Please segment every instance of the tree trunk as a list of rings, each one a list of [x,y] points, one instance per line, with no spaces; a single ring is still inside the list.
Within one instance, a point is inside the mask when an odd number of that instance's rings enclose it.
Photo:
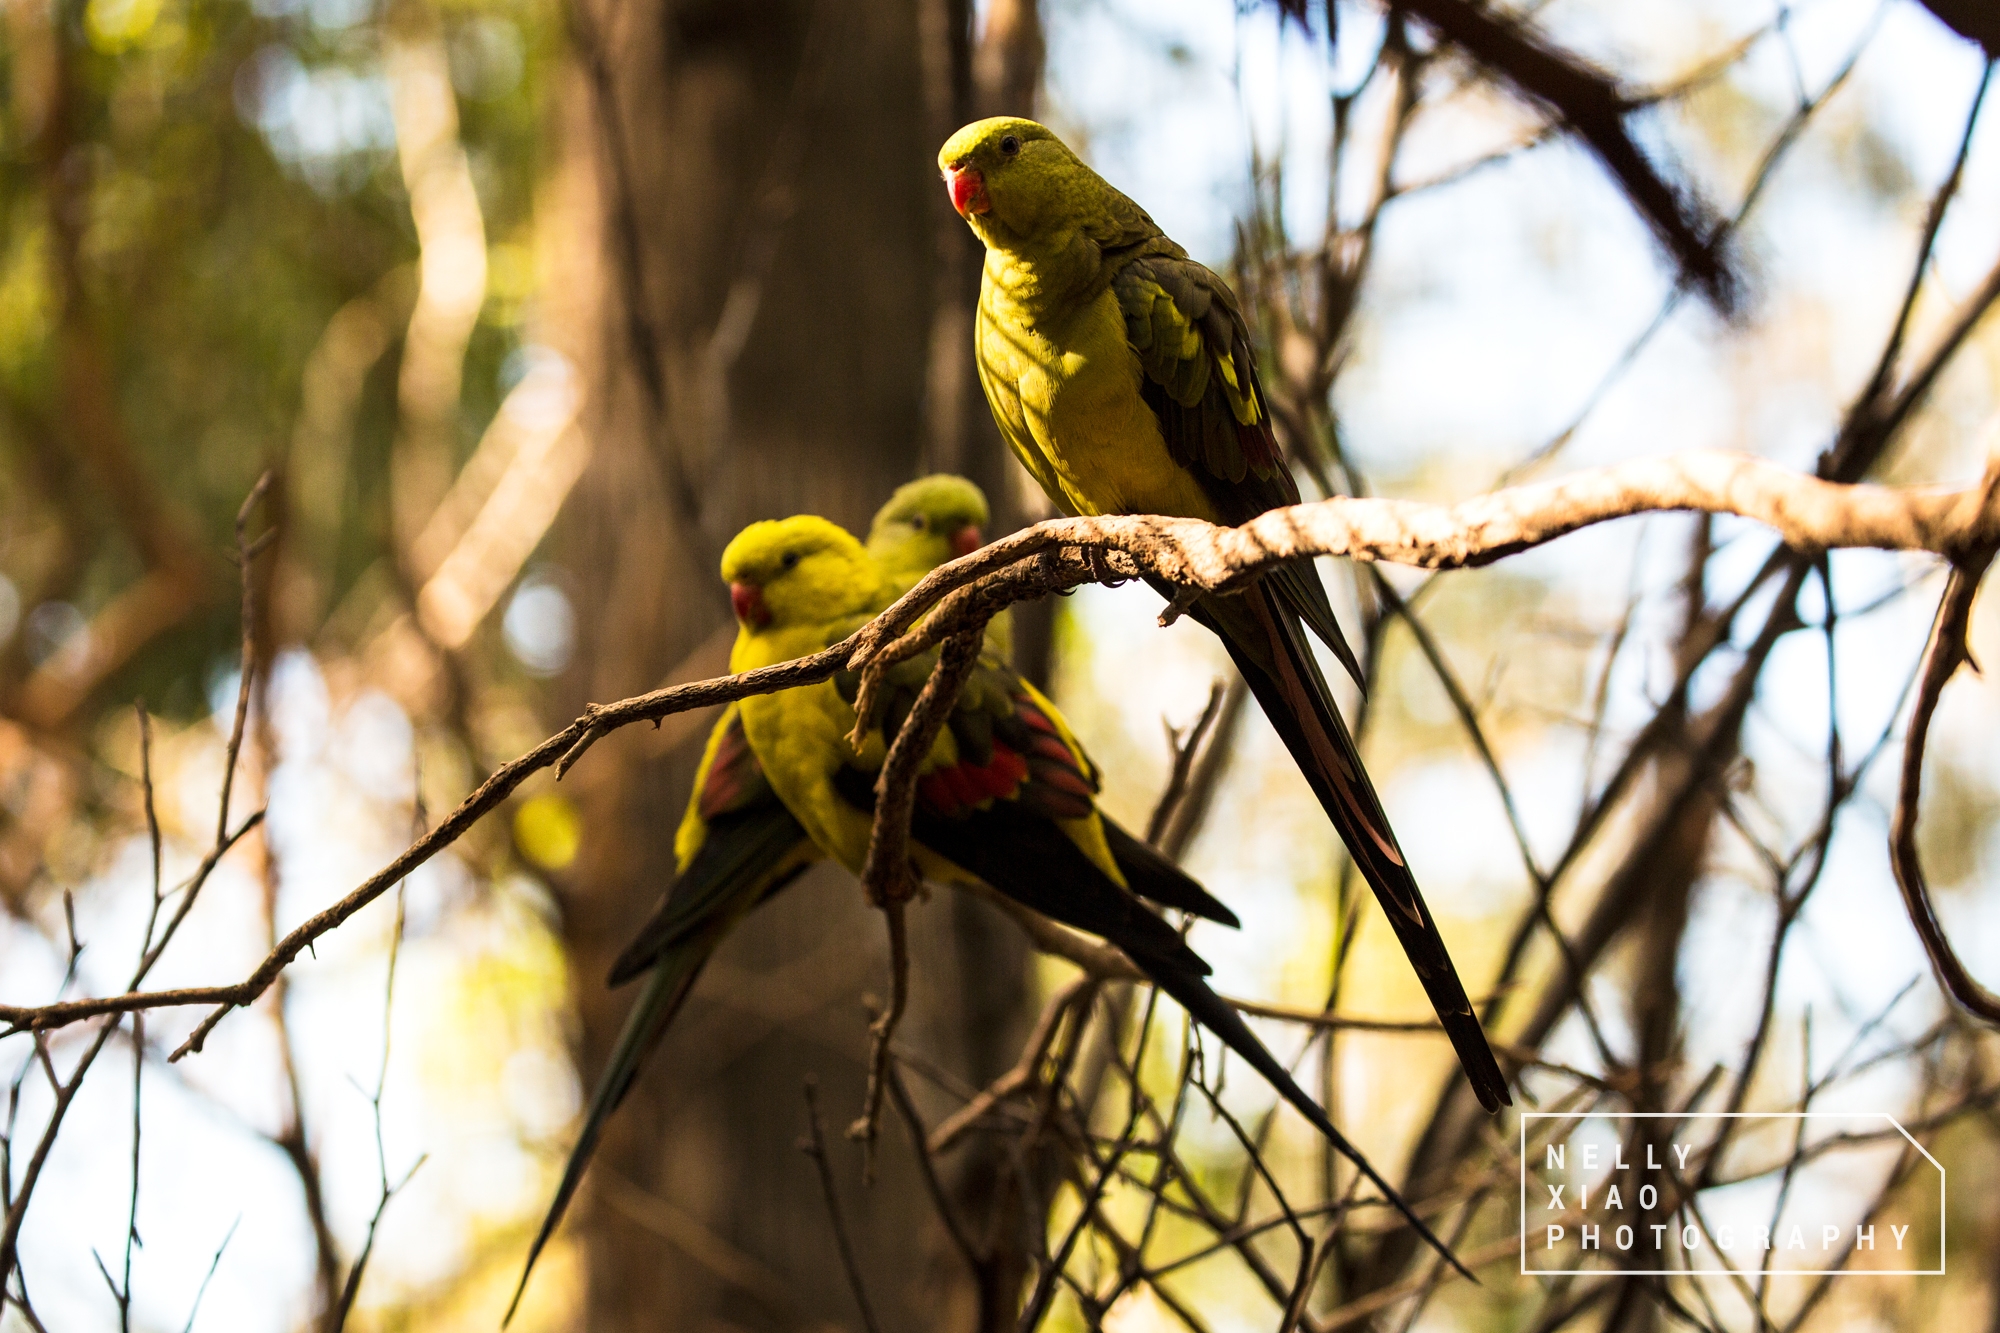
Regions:
[[[925,0],[644,0],[621,6],[579,0],[573,11],[573,69],[558,117],[560,165],[548,197],[565,250],[553,259],[545,323],[581,374],[594,453],[557,536],[579,622],[576,664],[559,683],[554,713],[653,687],[678,666],[689,677],[722,671],[729,612],[715,572],[720,547],[747,521],[810,510],[858,530],[890,490],[932,459],[1005,482],[970,367],[969,325],[955,353],[933,330],[965,285],[964,261],[939,246],[935,87],[970,87],[967,6],[949,1],[927,48]],[[887,988],[885,929],[846,872],[822,866],[756,914],[720,949],[642,1081],[613,1120],[566,1232],[581,1247],[584,1289],[575,1324],[598,1333],[643,1329],[858,1327],[860,1323],[813,1164],[793,1147],[806,1126],[802,1081],[816,1075],[831,1163],[867,1293],[884,1328],[992,1326],[1017,1297],[1018,1281],[980,1318],[972,1279],[934,1216],[894,1111],[885,1116],[876,1184],[861,1184],[859,1152],[841,1133],[860,1107],[867,1039],[863,994]],[[603,988],[605,970],[671,879],[671,839],[710,714],[687,726],[612,736],[565,782],[584,814],[583,851],[560,886],[585,1085],[596,1078],[630,997]],[[1027,1021],[1025,952],[1014,928],[960,895],[942,893],[912,909],[913,1000],[901,1040],[971,1085],[1007,1067]],[[989,1220],[994,1163],[952,1160],[946,1178],[981,1233]],[[919,1083],[911,1091],[933,1119],[948,1105]]]

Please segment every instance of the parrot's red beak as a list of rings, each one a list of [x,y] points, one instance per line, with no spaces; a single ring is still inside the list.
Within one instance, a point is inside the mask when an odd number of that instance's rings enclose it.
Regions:
[[[978,526],[969,524],[958,528],[951,536],[951,544],[954,551],[960,556],[969,555],[979,548],[983,542],[981,531]]]
[[[991,206],[987,196],[982,173],[975,168],[946,167],[942,174],[947,184],[955,210],[963,217],[987,213]]]
[[[760,628],[769,623],[771,616],[764,602],[761,588],[756,585],[738,581],[730,583],[730,600],[736,618],[742,623],[753,628]]]

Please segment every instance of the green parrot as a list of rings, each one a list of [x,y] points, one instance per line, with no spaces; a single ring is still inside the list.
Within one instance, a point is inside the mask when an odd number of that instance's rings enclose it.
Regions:
[[[968,479],[950,474],[933,474],[901,485],[874,516],[865,547],[901,595],[937,566],[975,551],[983,543],[983,529],[991,517],[984,492]]]
[[[951,474],[933,474],[902,485],[874,517],[866,548],[889,575],[899,597],[927,573],[954,558],[970,554],[982,544],[982,531],[990,517],[985,494],[972,482]],[[1005,609],[989,621],[985,637],[987,648],[1004,660],[1011,660],[1011,617]]]
[[[1042,125],[1019,118],[994,118],[967,125],[948,140],[937,158],[954,206],[986,247],[974,345],[979,376],[1002,436],[1055,504],[1071,515],[1154,513],[1235,525],[1301,499],[1273,433],[1247,325],[1227,284],[1170,240],[1141,208],[1098,176]],[[1507,1085],[1305,636],[1309,627],[1359,681],[1361,673],[1310,562],[1275,569],[1241,595],[1200,597],[1188,613],[1217,634],[1309,782],[1378,899],[1431,1002],[1481,1103],[1490,1112],[1511,1101]]]
[[[645,974],[646,981],[613,1045],[554,1198],[529,1252],[514,1300],[517,1305],[529,1274],[575,1193],[610,1115],[629,1092],[645,1063],[668,1029],[716,947],[748,912],[792,883],[821,854],[771,788],[745,738],[738,704],[729,704],[711,731],[675,841],[677,875],[659,907],[615,962],[607,982],[615,988]],[[965,478],[937,473],[902,485],[873,518],[867,550],[886,582],[880,610],[939,564],[977,549],[989,512],[983,491]]]
[[[996,656],[983,650],[917,778],[911,833],[913,857],[927,880],[983,884],[1046,917],[1105,938],[1268,1081],[1375,1184],[1427,1241],[1456,1266],[1458,1262],[1204,979],[1210,969],[1173,926],[1145,906],[1141,898],[1234,926],[1235,916],[1178,867],[1103,816],[1094,806],[1099,776],[1054,705]],[[819,849],[858,875],[868,852],[877,777],[887,757],[887,742],[908,716],[937,659],[936,650],[889,667],[858,752],[849,742],[860,678],[852,673],[740,702],[745,736],[772,787]],[[722,568],[741,627],[730,667],[740,673],[806,656],[842,639],[884,602],[892,584],[852,536],[823,518],[803,516],[750,525],[724,549]]]

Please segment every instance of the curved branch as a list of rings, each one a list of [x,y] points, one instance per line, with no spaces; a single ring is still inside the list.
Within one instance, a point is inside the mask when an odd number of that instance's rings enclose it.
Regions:
[[[948,593],[1031,555],[1065,547],[1106,552],[1113,577],[1149,576],[1204,592],[1236,591],[1277,563],[1331,555],[1439,569],[1478,567],[1604,521],[1649,512],[1688,511],[1739,515],[1769,525],[1789,546],[1806,551],[1859,547],[1930,551],[1956,561],[2000,539],[2000,468],[1990,468],[1980,484],[1970,488],[1899,488],[1826,482],[1748,455],[1718,451],[1692,451],[1579,472],[1559,481],[1515,486],[1449,505],[1407,500],[1338,497],[1269,511],[1237,528],[1221,528],[1196,519],[1153,516],[1094,516],[1046,521],[933,571],[895,606],[860,632],[856,664],[868,664],[923,614]],[[1084,564],[1086,582],[1104,578]],[[943,631],[927,625],[929,642]]]
[[[292,930],[250,976],[236,986],[169,1057],[175,1061],[201,1048],[207,1036],[229,1011],[253,1002],[300,953],[459,838],[482,816],[499,805],[532,774],[555,764],[588,742],[589,737],[639,721],[656,721],[677,713],[818,681],[841,667],[850,644],[842,643],[813,656],[733,676],[662,689],[603,707],[592,706],[575,722],[492,775],[443,821],[360,887]],[[0,1010],[0,1016],[18,1028],[57,1026],[74,1018],[46,1022],[38,1010]],[[137,993],[119,998],[116,1007],[136,1007],[148,997]]]
[[[1826,482],[1747,455],[1696,451],[1576,473],[1565,480],[1508,488],[1451,505],[1387,499],[1334,498],[1268,512],[1237,528],[1161,516],[1096,516],[1045,521],[939,568],[857,633],[815,655],[745,673],[672,687],[586,709],[572,724],[495,773],[436,827],[362,885],[288,934],[255,971],[235,986],[124,995],[31,1008],[0,1006],[0,1020],[16,1031],[50,1029],[102,1014],[194,1003],[218,1004],[171,1058],[195,1051],[229,1010],[253,1002],[300,953],[458,838],[535,773],[554,766],[559,777],[602,736],[627,725],[823,680],[841,669],[862,671],[864,702],[870,679],[889,665],[962,633],[973,634],[1005,606],[1079,584],[1148,577],[1196,594],[1237,591],[1277,564],[1329,554],[1440,569],[1481,566],[1596,523],[1642,513],[1680,510],[1733,514],[1765,523],[1794,549],[1864,548],[1931,551],[1961,566],[1965,600],[2000,540],[2000,463],[1975,487],[1906,489]],[[1963,652],[1962,623],[1955,651],[1933,644],[1929,707],[1948,673],[1944,651]],[[1918,871],[1912,913],[1921,933],[1930,918]],[[1914,824],[1915,790],[1906,777],[1908,821]]]
[[[1916,844],[1924,755],[1930,724],[1944,686],[1960,666],[1972,661],[1966,641],[1970,612],[1980,581],[1992,558],[1992,552],[1954,568],[1942,599],[1926,653],[1905,746],[1897,803],[1891,826],[1891,863],[1910,917],[1942,988],[1966,1010],[1989,1023],[2000,1023],[2000,999],[1971,976],[1953,950],[1936,915]]]

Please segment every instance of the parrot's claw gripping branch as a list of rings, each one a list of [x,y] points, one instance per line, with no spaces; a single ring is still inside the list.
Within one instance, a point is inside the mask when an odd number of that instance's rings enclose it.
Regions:
[[[627,725],[822,680],[845,668],[862,673],[858,711],[866,717],[882,669],[942,642],[976,636],[1004,606],[1086,583],[1149,576],[1195,592],[1235,592],[1281,562],[1336,555],[1437,569],[1480,566],[1605,520],[1648,512],[1685,511],[1737,515],[1766,524],[1794,549],[1869,548],[1931,552],[1953,563],[1956,595],[1935,636],[1917,716],[1926,723],[1949,670],[1963,662],[1963,620],[1973,592],[2000,541],[2000,465],[1973,487],[1904,489],[1827,482],[1748,455],[1693,451],[1575,473],[1557,481],[1515,486],[1448,505],[1375,498],[1334,498],[1267,512],[1237,528],[1220,527],[1192,519],[1126,515],[1050,519],[934,570],[893,606],[844,641],[804,658],[747,673],[672,687],[589,709],[582,717],[495,773],[442,821],[368,881],[288,934],[249,976],[235,985],[180,992],[143,992],[36,1007],[0,1006],[0,1021],[13,1030],[47,1030],[97,1016],[177,1005],[216,1004],[172,1058],[194,1051],[228,1012],[254,1002],[298,955],[458,838],[535,773],[548,767],[566,771],[601,737]],[[1911,854],[1897,858],[1915,925],[1937,960],[1949,957]],[[1984,1016],[2000,1016],[2000,1009],[1959,983],[1963,971],[1940,961],[1940,977],[1957,1000]],[[1903,841],[1914,822],[1916,788],[1906,772]],[[957,690],[934,673],[930,683],[946,707]],[[890,801],[877,808],[878,835]]]

